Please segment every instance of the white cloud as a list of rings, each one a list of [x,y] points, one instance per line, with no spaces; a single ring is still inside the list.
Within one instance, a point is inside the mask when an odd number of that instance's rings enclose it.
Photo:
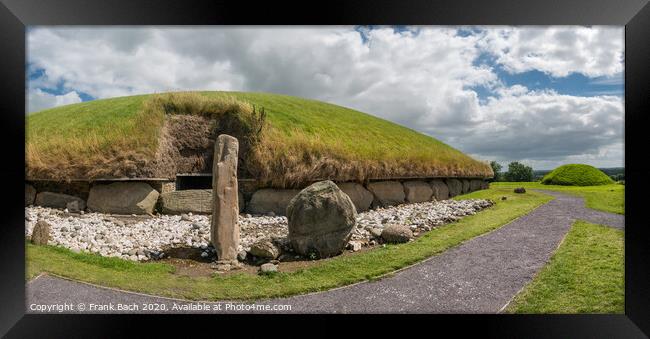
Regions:
[[[28,112],[34,112],[53,107],[77,103],[81,102],[82,100],[76,91],[72,91],[67,93],[63,95],[55,95],[48,93],[37,88],[29,91],[28,104]]]
[[[580,73],[590,77],[607,76],[614,76],[623,72],[623,27],[591,27],[555,26],[553,27],[509,27],[486,29],[485,38],[480,41],[481,48],[485,49],[496,56],[497,62],[503,65],[509,72],[518,73],[534,70],[542,71],[556,77],[563,77],[573,73]]]
[[[350,27],[234,28],[214,27],[166,28],[43,28],[32,29],[28,37],[29,61],[33,67],[45,69],[45,76],[31,82],[33,86],[55,88],[61,84],[66,88],[100,98],[174,90],[230,90],[275,92],[323,100],[358,109],[427,133],[480,158],[561,162],[575,156],[597,156],[595,162],[622,159],[618,154],[601,152],[622,139],[623,106],[621,97],[600,96],[587,98],[562,95],[550,91],[532,92],[523,85],[505,87],[490,66],[476,64],[477,58],[491,52],[508,71],[517,72],[536,69],[558,77],[577,72],[599,79],[608,79],[622,72],[622,30],[610,28],[553,27],[549,28],[482,28],[475,34],[461,37],[454,28],[436,27],[418,27],[417,31],[396,32],[391,27],[363,31],[368,40],[365,44],[359,33]],[[475,85],[490,88],[496,96],[488,100],[479,100]],[[30,92],[29,102],[40,100],[39,94]]]

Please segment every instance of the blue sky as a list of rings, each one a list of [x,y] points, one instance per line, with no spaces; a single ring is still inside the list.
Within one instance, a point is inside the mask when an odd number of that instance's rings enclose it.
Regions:
[[[523,161],[538,169],[552,168],[562,163],[581,162],[603,167],[621,166],[623,162],[623,27],[511,27],[503,26],[469,27],[422,26],[414,27],[257,27],[253,28],[187,27],[101,27],[33,27],[28,31],[27,106],[29,113],[56,106],[109,97],[175,90],[230,90],[275,92],[323,100],[358,109],[401,124],[437,138],[482,160],[496,160],[505,165],[510,161]]]

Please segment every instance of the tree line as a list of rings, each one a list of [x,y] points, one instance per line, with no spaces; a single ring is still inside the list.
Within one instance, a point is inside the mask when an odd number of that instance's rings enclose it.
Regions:
[[[534,177],[533,171],[532,167],[523,164],[515,161],[508,164],[508,171],[503,173],[501,172],[502,168],[500,164],[492,160],[490,164],[494,173],[494,177],[492,181],[524,182],[533,181]]]

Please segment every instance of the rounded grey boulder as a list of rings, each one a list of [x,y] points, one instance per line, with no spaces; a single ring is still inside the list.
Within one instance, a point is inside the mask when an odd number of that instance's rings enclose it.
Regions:
[[[262,240],[257,242],[251,246],[249,253],[255,256],[263,258],[271,259],[275,259],[280,255],[280,251],[270,240],[266,239],[267,240]]]
[[[328,180],[315,183],[300,191],[290,202],[286,210],[289,233],[288,238],[292,247],[298,254],[307,255],[314,253],[323,258],[339,254],[343,251],[350,237],[356,222],[356,210],[351,200],[334,182]]]
[[[413,234],[409,227],[402,225],[396,224],[392,224],[385,227],[381,233],[381,237],[386,241],[390,243],[404,243],[408,241],[413,238]]]

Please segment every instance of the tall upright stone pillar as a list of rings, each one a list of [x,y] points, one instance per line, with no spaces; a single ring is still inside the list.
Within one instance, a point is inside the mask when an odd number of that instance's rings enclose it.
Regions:
[[[226,265],[237,263],[237,250],[240,239],[240,229],[238,223],[238,213],[239,215],[238,198],[237,166],[238,158],[238,140],[231,136],[223,134],[218,136],[215,146],[213,165],[213,202],[211,230],[211,241],[216,250],[217,258],[219,263]]]

